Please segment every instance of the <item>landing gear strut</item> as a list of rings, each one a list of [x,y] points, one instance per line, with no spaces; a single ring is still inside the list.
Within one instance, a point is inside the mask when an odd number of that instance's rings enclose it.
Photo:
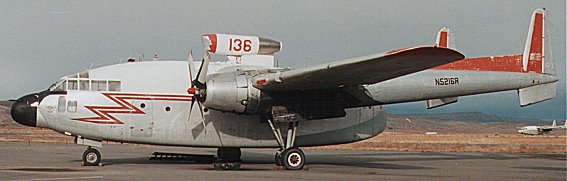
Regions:
[[[302,150],[294,146],[296,136],[297,128],[299,125],[298,121],[288,123],[288,132],[285,144],[283,141],[282,135],[279,129],[275,127],[272,120],[268,119],[268,121],[276,138],[277,141],[281,148],[275,155],[275,161],[276,165],[280,166],[284,166],[287,170],[297,170],[302,169],[305,164],[305,156]]]
[[[241,152],[240,148],[218,148],[217,153],[217,159],[213,164],[214,168],[217,170],[236,170],[240,168],[242,162],[240,158],[241,156]]]
[[[101,161],[101,155],[99,151],[89,146],[85,151],[82,157],[84,167],[85,166],[98,166]]]

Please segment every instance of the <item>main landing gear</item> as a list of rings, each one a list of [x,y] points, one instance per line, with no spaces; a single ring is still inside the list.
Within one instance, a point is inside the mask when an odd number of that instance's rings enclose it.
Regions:
[[[305,156],[302,150],[294,146],[296,135],[297,128],[299,125],[298,121],[288,123],[288,132],[285,144],[283,141],[282,135],[279,128],[275,127],[272,120],[268,119],[268,121],[276,138],[277,141],[281,148],[278,151],[275,156],[275,161],[276,165],[284,167],[289,170],[299,170],[303,168],[305,164]]]
[[[217,170],[238,170],[240,167],[242,162],[240,158],[241,156],[241,152],[240,148],[218,148],[217,153],[217,159],[213,164],[214,168]]]
[[[84,167],[85,166],[99,166],[102,157],[99,151],[89,146],[85,152],[84,151],[82,158]]]

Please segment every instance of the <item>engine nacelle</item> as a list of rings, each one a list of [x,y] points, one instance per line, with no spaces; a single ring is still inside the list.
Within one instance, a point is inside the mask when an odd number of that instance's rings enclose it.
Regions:
[[[225,34],[206,34],[202,36],[203,45],[209,52],[221,55],[233,56],[252,55],[272,55],[275,53],[280,51],[282,47],[282,43],[278,41],[266,38],[259,37],[255,36],[233,35]]]
[[[215,110],[238,113],[252,114],[257,112],[260,102],[261,91],[251,85],[251,79],[243,72],[230,72],[228,73],[214,74],[209,77],[206,84],[206,98],[203,104],[206,107]]]

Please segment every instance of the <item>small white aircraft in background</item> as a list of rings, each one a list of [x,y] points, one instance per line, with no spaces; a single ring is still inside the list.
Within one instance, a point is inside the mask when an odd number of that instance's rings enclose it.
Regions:
[[[63,77],[46,90],[19,98],[12,106],[11,115],[16,122],[27,126],[48,128],[75,138],[75,143],[88,146],[82,157],[83,163],[88,166],[97,165],[101,162],[101,154],[95,147],[101,147],[103,141],[175,146],[218,148],[214,167],[218,169],[236,169],[240,167],[241,148],[278,148],[275,157],[275,163],[291,170],[301,169],[307,161],[301,147],[350,143],[370,138],[383,132],[387,121],[383,105],[407,102],[424,101],[429,109],[457,102],[458,96],[464,96],[517,89],[521,107],[555,98],[558,79],[552,61],[544,56],[544,9],[537,9],[532,15],[524,51],[514,55],[483,57],[467,59],[459,52],[448,47],[447,33],[440,33],[436,45],[408,48],[297,69],[275,67],[274,54],[282,48],[281,42],[261,37],[219,34],[206,34],[201,37],[206,50],[203,60],[195,63],[190,52],[186,61],[151,61],[131,62],[101,67]],[[225,62],[211,62],[209,53],[234,57]]]
[[[519,128],[518,132],[522,134],[535,135],[539,135],[546,134],[550,133],[550,131],[558,129],[567,129],[567,119],[564,124],[564,125],[557,126],[557,124],[555,120],[554,120],[551,126],[533,126],[517,127]]]

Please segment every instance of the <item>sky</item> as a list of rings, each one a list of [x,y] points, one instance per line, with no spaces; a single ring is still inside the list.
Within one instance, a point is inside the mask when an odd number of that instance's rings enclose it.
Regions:
[[[566,35],[566,5],[565,0],[456,0],[452,1],[440,0],[416,1],[412,0],[302,1],[199,1],[99,1],[75,0],[20,1],[0,0],[0,64],[0,100],[16,99],[26,94],[43,90],[63,76],[96,67],[115,64],[129,56],[144,54],[148,59],[152,53],[158,54],[160,59],[184,59],[186,51],[203,52],[200,36],[206,33],[223,33],[257,35],[283,41],[283,50],[275,55],[280,66],[297,68],[408,47],[433,44],[438,30],[442,27],[449,27],[453,33],[455,47],[467,57],[490,56],[523,53],[530,17],[534,9],[545,7],[548,13],[546,26],[551,32],[551,48],[560,79],[556,99],[526,107],[520,107],[516,91],[460,97],[458,103],[426,111],[424,102],[408,103],[387,106],[391,113],[482,112],[502,116],[525,117],[548,119],[566,119]]]

